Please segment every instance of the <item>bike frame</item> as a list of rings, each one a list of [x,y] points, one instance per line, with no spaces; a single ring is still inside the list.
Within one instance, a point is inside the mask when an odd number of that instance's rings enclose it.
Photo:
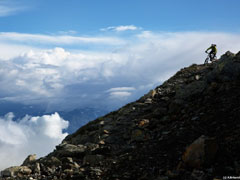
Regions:
[[[208,55],[204,62],[204,64],[207,64],[210,59],[211,61],[212,62],[216,61],[215,57],[216,59],[216,55],[208,53],[209,52],[206,52]],[[214,55],[213,57],[211,56]],[[213,60],[211,60],[211,59],[212,59]]]

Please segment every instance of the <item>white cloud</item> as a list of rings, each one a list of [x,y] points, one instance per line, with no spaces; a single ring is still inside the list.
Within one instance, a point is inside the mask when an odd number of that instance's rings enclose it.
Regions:
[[[97,44],[121,45],[125,43],[122,39],[115,37],[92,37],[82,36],[62,35],[53,35],[33,34],[21,33],[11,32],[1,32],[0,35],[0,40],[4,42],[9,42],[14,43],[12,42],[18,43],[37,44],[41,43],[46,45],[50,43],[51,44],[60,45],[58,44],[64,45],[68,45],[79,44],[84,43]]]
[[[181,68],[189,65],[193,63],[202,63],[206,55],[204,52],[207,47],[214,43],[218,45],[218,56],[228,50],[236,52],[240,49],[240,34],[216,33],[194,32],[181,32],[169,33],[144,31],[129,37],[116,38],[126,43],[118,46],[113,45],[105,51],[101,51],[94,49],[77,51],[72,49],[63,48],[43,49],[33,46],[22,46],[25,52],[17,56],[0,61],[0,94],[1,100],[23,102],[27,104],[36,103],[46,103],[49,111],[75,108],[81,106],[97,106],[101,107],[104,105],[111,107],[115,107],[119,105],[119,101],[111,97],[127,97],[120,104],[121,105],[135,99],[161,83]],[[11,44],[7,44],[9,49],[6,54],[11,54],[15,47],[11,48]],[[34,35],[30,38],[40,38]],[[0,50],[5,46],[0,46]],[[8,36],[15,35],[10,33]],[[17,43],[20,48],[21,44]],[[0,60],[2,55],[0,53]]]
[[[0,1],[0,17],[6,16],[13,15],[17,13],[26,9],[26,7],[22,6],[18,3],[16,3],[13,1],[7,0],[3,0],[5,1]]]
[[[62,130],[68,128],[68,122],[62,119],[57,113],[50,115],[45,115],[40,117],[36,117],[26,116],[24,118],[17,121],[13,121],[14,116],[12,113],[8,113],[5,117],[0,118],[0,157],[1,161],[0,166],[0,170],[10,166],[16,165],[20,165],[26,157],[30,154],[35,154],[39,157],[43,156],[52,151],[56,145],[58,145],[67,135],[67,133],[63,133]]]
[[[122,91],[132,91],[137,90],[133,87],[114,87],[116,88],[112,88],[108,90],[107,91],[107,92],[111,92]]]
[[[131,30],[131,31],[138,30],[142,29],[133,25],[127,25],[125,26],[113,26],[105,28],[99,29],[102,31],[115,31],[119,32]]]
[[[114,87],[116,88],[111,88],[105,92],[108,92],[109,94],[110,99],[114,99],[123,100],[123,101],[127,99],[128,97],[132,95],[132,92],[131,91],[137,90],[133,87]]]
[[[15,44],[0,42],[0,48],[1,52],[0,56],[1,60],[7,60],[17,57],[22,54],[26,53],[32,50],[34,50],[36,52],[40,51],[40,49],[32,46],[28,46],[20,44]]]
[[[124,91],[114,91],[116,92],[111,92],[110,94],[110,98],[121,100],[127,100],[125,99],[131,95],[131,93],[130,92]]]

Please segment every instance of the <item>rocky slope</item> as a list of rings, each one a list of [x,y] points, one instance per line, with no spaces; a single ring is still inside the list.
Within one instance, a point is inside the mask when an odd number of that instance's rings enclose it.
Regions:
[[[116,111],[89,123],[73,134],[68,136],[55,150],[46,157],[36,160],[35,156],[29,156],[24,162],[22,166],[9,168],[2,172],[2,179],[66,179],[79,180],[84,179],[89,180],[167,180],[171,179],[186,180],[217,180],[229,175],[234,176],[240,175],[240,105],[240,53],[234,54],[227,52],[216,63],[204,65],[194,65],[182,69],[171,78],[135,102],[129,104]]]

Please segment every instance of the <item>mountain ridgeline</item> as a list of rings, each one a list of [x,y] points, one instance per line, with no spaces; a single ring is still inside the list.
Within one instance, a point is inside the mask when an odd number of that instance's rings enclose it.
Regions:
[[[2,179],[32,179],[51,180],[55,179],[64,180],[167,180],[214,180],[221,179],[225,176],[236,176],[240,175],[240,92],[240,52],[236,54],[227,51],[217,62],[204,65],[198,65],[194,64],[181,70],[168,80],[136,101],[95,120],[90,122],[65,138],[61,144],[57,146],[55,150],[44,158],[36,159],[35,155],[30,155],[21,166],[8,168],[1,172]]]

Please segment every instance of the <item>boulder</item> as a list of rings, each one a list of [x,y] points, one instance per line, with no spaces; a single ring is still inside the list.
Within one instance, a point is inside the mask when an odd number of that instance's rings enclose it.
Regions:
[[[210,165],[213,161],[215,157],[218,147],[215,139],[214,138],[210,138],[203,136],[202,136],[197,139],[189,146],[186,149],[182,157],[184,164],[185,165],[192,168],[199,168],[206,165]]]
[[[220,57],[220,61],[228,60],[234,57],[235,55],[235,54],[229,51],[228,51]]]
[[[29,155],[24,161],[22,165],[22,166],[26,166],[30,164],[31,164],[36,161],[36,154],[32,154],[34,155]]]
[[[32,170],[29,167],[25,166],[14,166],[9,168],[8,168],[2,171],[1,172],[1,176],[4,177],[12,177],[19,176],[19,174],[26,175],[27,175],[31,174]]]
[[[66,157],[78,157],[83,155],[86,150],[87,147],[83,145],[76,145],[64,143],[65,144],[62,144],[56,147],[58,151],[59,156]]]

